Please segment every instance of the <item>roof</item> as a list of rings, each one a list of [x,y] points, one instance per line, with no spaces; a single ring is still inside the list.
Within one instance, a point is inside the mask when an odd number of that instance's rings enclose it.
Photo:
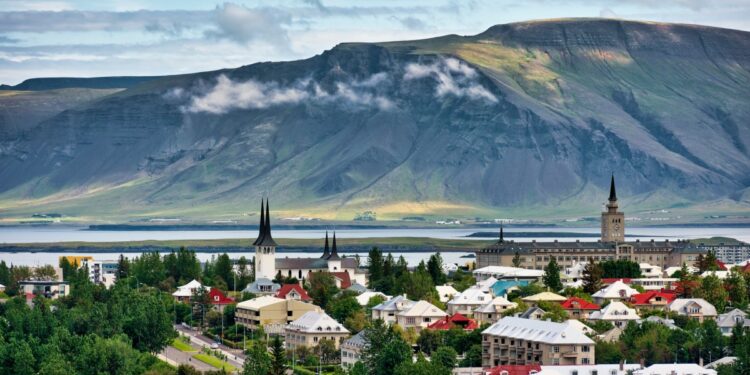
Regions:
[[[543,292],[534,295],[521,298],[525,302],[532,302],[545,301],[558,302],[562,302],[566,300],[566,298],[560,295],[550,292]]]
[[[737,361],[738,357],[732,356],[727,356],[721,358],[706,365],[704,367],[708,369],[715,369],[717,366],[722,365],[730,365]]]
[[[486,303],[494,298],[489,292],[476,287],[472,287],[467,289],[460,293],[453,295],[453,297],[448,303],[448,305],[481,305]]]
[[[520,254],[528,254],[542,251],[546,252],[552,249],[559,250],[580,250],[613,251],[615,244],[611,242],[602,242],[578,241],[562,242],[558,241],[544,242],[533,241],[529,242],[519,242],[507,241],[494,243],[478,251],[484,253],[494,253],[514,255],[517,251]],[[662,241],[643,241],[638,240],[618,243],[620,245],[630,245],[636,250],[663,249],[669,251],[694,254],[705,253],[709,250],[700,247],[695,244],[683,240],[673,241],[666,240]]]
[[[256,294],[261,293],[268,293],[265,291],[261,291],[259,286],[271,286],[271,292],[277,291],[280,287],[280,285],[267,278],[258,278],[253,282],[247,285],[243,292],[254,293]]]
[[[410,300],[404,295],[400,295],[392,298],[380,304],[373,307],[372,310],[381,311],[401,311],[411,306],[416,303]]]
[[[439,330],[449,330],[456,327],[462,328],[465,330],[473,330],[479,327],[474,319],[470,319],[459,313],[457,313],[452,316],[447,316],[434,322],[427,327],[428,329]]]
[[[719,327],[735,327],[739,321],[742,321],[744,327],[750,327],[750,319],[747,318],[748,314],[743,311],[736,308],[724,314],[718,315],[716,322]]]
[[[578,297],[571,297],[561,303],[562,308],[568,310],[578,309],[585,310],[599,310],[600,306],[594,303],[590,302]]]
[[[277,258],[275,261],[275,265],[276,269],[281,269],[285,270],[290,269],[328,269],[328,260],[320,258],[292,258],[287,257],[283,258]],[[341,258],[341,269],[357,269],[356,259],[352,258]]]
[[[428,302],[420,300],[418,301],[408,308],[398,313],[399,316],[414,317],[423,317],[427,316],[434,317],[442,317],[448,315],[444,311],[435,306]]]
[[[212,305],[227,305],[235,303],[234,299],[225,295],[222,291],[216,288],[212,288],[209,292],[209,300]]]
[[[632,375],[668,374],[673,375],[714,375],[718,373],[714,370],[710,369],[706,369],[703,367],[693,363],[672,363],[668,364],[654,364],[646,368],[634,371]]]
[[[632,288],[628,285],[622,280],[618,279],[618,280],[603,288],[592,295],[592,297],[596,298],[609,299],[617,299],[630,298],[631,296],[639,293],[637,290]]]
[[[324,312],[312,311],[308,311],[298,319],[290,323],[286,327],[287,330],[291,330],[296,332],[309,333],[316,333],[320,332],[331,333],[333,332],[338,333],[348,333],[349,331],[341,324],[332,318]]]
[[[506,306],[515,307],[518,305],[514,302],[509,302],[506,298],[502,297],[496,297],[491,300],[485,304],[478,308],[473,311],[476,313],[495,313],[501,310],[496,307]]]
[[[444,296],[451,296],[457,294],[458,294],[458,292],[453,286],[449,285],[439,285],[435,287],[440,297]]]
[[[363,348],[367,346],[367,342],[364,336],[365,331],[363,330],[346,340],[341,344],[342,347],[357,348]]]
[[[686,308],[691,305],[695,304],[701,307],[701,312],[703,316],[716,316],[717,312],[714,306],[705,300],[701,298],[678,298],[671,302],[668,306],[669,310],[677,312],[680,314],[686,315],[687,313]]]
[[[252,245],[259,246],[265,246],[276,247],[277,243],[273,240],[271,232],[270,216],[269,205],[268,199],[266,197],[265,208],[265,216],[263,210],[263,200],[261,206],[261,218],[259,228],[259,235]]]
[[[598,311],[592,312],[589,317],[590,320],[608,320],[612,321],[633,320],[641,319],[634,309],[628,307],[623,303],[618,301],[614,301]]]
[[[715,276],[720,279],[726,279],[729,275],[729,271],[720,270],[718,271],[706,271],[701,274],[700,277],[704,278],[711,275],[711,276]]]
[[[547,312],[542,309],[538,307],[534,306],[530,307],[522,313],[516,315],[520,318],[527,319],[531,319],[532,315],[536,313],[544,314]]]
[[[592,328],[587,325],[576,319],[569,319],[565,322],[567,322],[572,326],[577,328],[582,332],[585,334],[596,334],[596,332]]]
[[[548,321],[532,320],[514,317],[504,317],[482,332],[482,335],[493,335],[551,344],[582,344],[591,345],[595,342],[585,335],[577,328],[567,322],[563,323],[559,323]]]
[[[611,201],[617,201],[616,191],[615,184],[614,176],[612,173],[611,180],[610,191],[608,200]]]
[[[307,293],[299,284],[285,284],[276,292],[275,297],[285,299],[289,293],[293,291],[297,293],[300,297],[299,299],[303,301],[310,301],[311,297]]]
[[[636,363],[626,363],[622,364],[622,370],[620,370],[620,364],[613,364],[568,365],[543,365],[541,371],[536,374],[539,375],[570,375],[576,373],[583,375],[590,375],[594,374],[607,375],[628,375],[631,371],[636,370],[641,368],[640,364]]]
[[[649,291],[642,293],[636,294],[631,296],[631,302],[637,306],[650,305],[650,300],[657,297],[661,297],[663,299],[668,303],[672,302],[673,300],[677,298],[676,294],[672,293],[657,291]]]
[[[382,296],[386,300],[390,299],[391,297],[381,292],[373,291],[367,291],[362,293],[355,297],[358,303],[362,306],[366,306],[369,302],[370,299],[376,296]]]
[[[639,324],[646,322],[654,323],[663,325],[673,330],[679,330],[680,328],[674,324],[674,320],[660,317],[658,316],[653,315],[641,320],[638,321]]]
[[[499,375],[503,374],[512,375],[529,375],[533,371],[537,372],[541,371],[541,366],[537,364],[532,365],[503,365],[492,368],[488,370],[488,375]]]
[[[334,230],[333,237],[332,246],[330,255],[325,259],[330,260],[340,260],[341,258],[338,254],[337,249],[336,234]]]
[[[537,270],[513,267],[501,266],[486,266],[473,271],[473,275],[480,274],[492,274],[496,278],[500,279],[505,278],[540,278],[545,272],[541,270]]]
[[[356,282],[353,282],[351,286],[347,288],[347,290],[356,292],[361,294],[362,293],[367,292],[368,290],[366,287],[366,286],[360,284],[355,281]]]
[[[345,289],[349,288],[352,284],[350,276],[348,272],[344,271],[340,272],[332,272],[331,274],[336,278],[340,280],[340,287],[341,289]]]
[[[203,288],[210,292],[212,288],[207,286],[205,287],[195,279],[184,285],[178,287],[176,291],[172,293],[172,296],[177,297],[192,297],[198,289]]]
[[[237,309],[257,310],[264,307],[280,302],[284,302],[286,300],[272,296],[262,296],[256,298],[244,301],[237,304]]]

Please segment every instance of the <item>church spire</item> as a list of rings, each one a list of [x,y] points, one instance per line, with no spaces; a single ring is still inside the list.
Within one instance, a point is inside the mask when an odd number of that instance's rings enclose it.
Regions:
[[[325,238],[324,251],[322,256],[320,257],[323,259],[327,259],[329,256],[330,255],[329,250],[329,242],[328,231],[326,231]]]
[[[257,246],[271,246],[276,247],[277,245],[273,239],[271,234],[270,215],[270,205],[267,197],[266,199],[265,206],[265,220],[262,226],[261,235],[257,244]]]
[[[265,234],[265,230],[264,225],[265,227],[264,210],[264,202],[262,198],[261,200],[260,218],[259,225],[259,232],[258,236],[254,242],[253,245],[258,245],[261,241],[262,243],[262,239]]]
[[[611,179],[610,192],[609,197],[609,201],[617,201],[616,190],[615,185],[614,174],[612,174]]]
[[[332,247],[330,256],[326,259],[331,260],[337,260],[341,259],[337,252],[336,235],[335,231],[334,230],[333,236]]]
[[[504,234],[502,222],[500,226],[499,238],[499,242],[502,243],[504,242]]]

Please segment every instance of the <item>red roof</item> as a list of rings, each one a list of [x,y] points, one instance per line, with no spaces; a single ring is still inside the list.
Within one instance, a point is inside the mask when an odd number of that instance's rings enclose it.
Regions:
[[[350,287],[352,285],[350,277],[348,273],[349,272],[344,271],[342,272],[332,272],[331,274],[336,278],[340,280],[340,289],[346,289]]]
[[[214,305],[226,305],[230,304],[235,303],[234,299],[226,296],[222,291],[217,288],[210,288],[209,295],[210,303]]]
[[[474,319],[470,319],[459,313],[457,313],[452,316],[447,316],[429,325],[427,329],[442,330],[449,330],[455,327],[459,327],[465,330],[473,330],[479,327]]]
[[[664,299],[669,303],[676,299],[677,295],[673,293],[669,293],[657,291],[649,291],[631,296],[631,302],[635,305],[650,305],[649,301],[656,297],[660,297]]]
[[[311,297],[307,293],[299,284],[284,284],[277,292],[275,296],[278,298],[286,299],[287,295],[292,291],[296,291],[302,301],[310,301]]]
[[[601,280],[602,284],[607,285],[611,284],[619,280],[626,284],[631,284],[631,278],[602,278]]]
[[[531,365],[503,365],[492,368],[488,371],[490,375],[498,375],[502,374],[513,375],[529,375],[533,371],[540,372],[542,367],[538,364],[533,364]]]
[[[562,308],[568,310],[578,309],[585,310],[599,310],[600,306],[596,304],[590,302],[578,297],[570,297],[565,301],[561,303]]]
[[[741,271],[746,273],[750,272],[750,263],[749,261],[746,265],[741,268]]]
[[[728,270],[725,264],[721,261],[717,259],[716,262],[717,267],[718,265],[719,270],[725,271]]]

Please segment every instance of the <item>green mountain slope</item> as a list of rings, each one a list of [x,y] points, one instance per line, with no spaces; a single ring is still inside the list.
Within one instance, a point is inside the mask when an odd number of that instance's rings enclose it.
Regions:
[[[232,69],[151,80],[93,102],[63,112],[35,127],[26,138],[3,143],[0,155],[0,208],[7,217],[46,210],[84,217],[182,216],[197,217],[234,217],[255,210],[254,203],[262,193],[270,196],[281,213],[350,219],[352,212],[371,209],[384,218],[413,214],[520,215],[524,216],[593,214],[600,208],[610,173],[616,172],[620,194],[630,210],[676,207],[692,210],[709,207],[710,212],[746,211],[750,171],[750,33],[709,27],[590,19],[572,19],[498,25],[477,36],[448,36],[426,40],[370,44],[344,44],[304,61],[261,63]]]

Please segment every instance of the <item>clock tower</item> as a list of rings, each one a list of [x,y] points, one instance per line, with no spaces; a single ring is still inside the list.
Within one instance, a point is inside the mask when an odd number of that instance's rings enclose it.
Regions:
[[[611,178],[610,193],[608,201],[606,205],[606,211],[601,213],[601,238],[602,242],[624,242],[624,213],[618,211],[618,206],[615,185],[614,177],[613,174]]]

